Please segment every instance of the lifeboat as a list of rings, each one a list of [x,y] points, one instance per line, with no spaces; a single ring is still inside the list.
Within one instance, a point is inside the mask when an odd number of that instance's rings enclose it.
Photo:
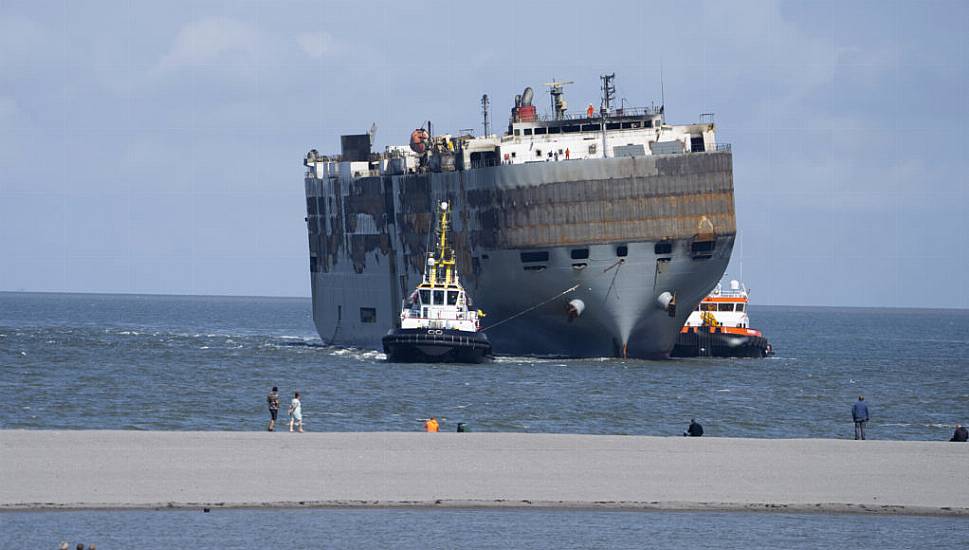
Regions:
[[[492,358],[492,347],[486,335],[480,331],[480,318],[485,314],[473,307],[469,296],[459,281],[453,250],[448,246],[447,237],[449,212],[447,202],[441,202],[439,207],[437,251],[428,255],[422,281],[402,304],[399,328],[391,329],[381,340],[389,362],[439,362],[478,363]]]
[[[731,280],[729,290],[722,289],[720,284],[707,296],[701,301],[696,310],[691,313],[679,334],[671,355],[675,357],[765,357],[773,354],[772,346],[762,332],[749,327],[749,291],[738,280]]]

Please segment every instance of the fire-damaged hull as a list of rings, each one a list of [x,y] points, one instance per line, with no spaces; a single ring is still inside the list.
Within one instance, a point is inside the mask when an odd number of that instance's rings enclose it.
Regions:
[[[496,354],[513,355],[668,357],[687,316],[717,283],[728,264],[735,234],[732,163],[730,150],[528,163],[418,174],[386,175],[353,173],[351,163],[316,163],[307,174],[306,188],[314,321],[324,342],[378,348],[387,331],[398,326],[401,299],[420,280],[437,202],[446,200],[453,209],[453,243],[464,284],[487,315],[483,323]]]

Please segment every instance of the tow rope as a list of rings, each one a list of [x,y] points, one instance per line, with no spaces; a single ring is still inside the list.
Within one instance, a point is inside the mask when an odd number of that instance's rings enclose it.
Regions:
[[[483,332],[523,315],[556,299],[576,290],[581,284],[577,284],[572,287],[540,303],[530,307],[509,317],[482,329],[480,332]]]

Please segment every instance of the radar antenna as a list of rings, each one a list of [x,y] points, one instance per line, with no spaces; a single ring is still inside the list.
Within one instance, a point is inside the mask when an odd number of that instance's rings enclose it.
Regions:
[[[600,110],[601,114],[606,115],[611,111],[611,103],[615,98],[616,87],[613,83],[615,78],[615,73],[610,74],[603,74],[599,76],[602,81],[602,101]]]
[[[555,118],[557,120],[564,118],[565,111],[567,110],[567,103],[563,96],[564,96],[564,86],[569,85],[574,83],[574,81],[558,81],[554,79],[552,80],[554,81],[543,84],[548,87],[551,98],[551,103]]]
[[[489,112],[489,106],[490,104],[488,95],[484,94],[481,99],[481,101],[483,120],[484,136],[486,137],[490,135]]]

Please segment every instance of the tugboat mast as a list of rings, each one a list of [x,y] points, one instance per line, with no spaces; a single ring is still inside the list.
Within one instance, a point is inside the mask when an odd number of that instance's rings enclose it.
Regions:
[[[432,287],[436,286],[439,278],[438,270],[443,268],[443,272],[444,286],[451,286],[452,282],[456,282],[456,278],[453,273],[453,269],[455,265],[453,251],[448,248],[447,243],[448,217],[448,202],[440,202],[439,236],[436,259],[432,253],[429,263],[430,280],[429,283]]]

